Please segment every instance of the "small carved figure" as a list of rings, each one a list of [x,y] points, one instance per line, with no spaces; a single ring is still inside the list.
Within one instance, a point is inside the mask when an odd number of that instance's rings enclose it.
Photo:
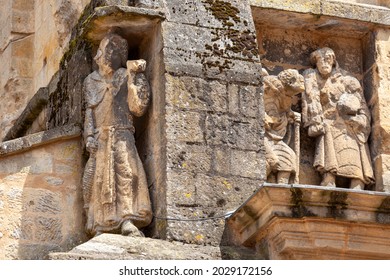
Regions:
[[[371,117],[359,81],[347,72],[339,67],[334,51],[329,48],[322,48],[312,53],[310,59],[315,69],[309,69],[304,72],[305,82],[305,93],[303,97],[303,107],[302,112],[304,124],[308,129],[309,136],[316,138],[316,149],[314,161],[314,168],[323,175],[321,185],[335,187],[337,176],[350,179],[350,189],[364,189],[364,185],[374,182],[374,178],[367,141],[371,129],[370,124]]]
[[[298,159],[299,153],[299,127],[301,119],[300,114],[291,110],[292,100],[293,96],[304,91],[304,81],[303,76],[299,74],[297,70],[290,69],[280,72],[278,76],[268,75],[264,76],[264,95],[265,117],[265,138],[267,182],[288,183],[292,180],[291,175],[296,175],[293,182],[298,183],[299,163]],[[294,134],[295,140],[293,146],[294,150],[289,146],[292,134]],[[291,132],[291,122],[295,127],[294,133]]]
[[[84,81],[84,91],[86,103],[86,109],[84,129],[84,139],[90,156],[86,165],[83,180],[84,199],[87,216],[87,230],[90,234],[94,235],[104,232],[120,232],[124,235],[143,235],[138,229],[147,226],[151,221],[152,216],[150,200],[146,178],[142,163],[136,149],[134,135],[133,117],[143,115],[148,107],[150,96],[150,89],[144,73],[146,63],[143,59],[127,61],[128,53],[128,45],[126,40],[115,34],[109,34],[100,43],[95,59],[99,69],[90,74]]]

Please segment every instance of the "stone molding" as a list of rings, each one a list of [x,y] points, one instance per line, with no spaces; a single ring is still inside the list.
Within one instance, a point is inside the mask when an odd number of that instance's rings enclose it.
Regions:
[[[230,242],[236,245],[254,248],[265,258],[275,259],[390,259],[390,194],[380,192],[351,190],[347,189],[318,187],[318,186],[269,184],[265,183],[260,187],[258,191],[231,216],[227,221]]]
[[[373,23],[380,25],[390,26],[389,8],[381,6],[352,3],[324,0],[307,0],[289,1],[290,4],[283,0],[250,0],[250,4],[252,7],[256,7],[268,9],[274,9],[293,12],[310,14],[320,16],[330,16],[345,19],[357,20],[359,21]]]
[[[81,135],[81,129],[78,125],[72,124],[41,132],[33,134],[28,135],[23,137],[8,141],[0,143],[0,158],[6,156],[26,151],[34,148],[40,146],[60,140],[71,139],[77,137]]]

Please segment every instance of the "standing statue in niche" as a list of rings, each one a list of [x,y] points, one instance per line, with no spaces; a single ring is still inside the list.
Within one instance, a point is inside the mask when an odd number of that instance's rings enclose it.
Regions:
[[[266,164],[267,182],[274,183],[282,183],[286,184],[290,182],[298,183],[299,169],[299,131],[301,118],[300,114],[291,110],[292,100],[293,96],[304,91],[304,80],[303,76],[299,74],[297,70],[290,69],[280,72],[278,76],[268,75],[264,76],[264,95],[265,117],[265,136]],[[293,149],[289,145],[293,134],[294,136]],[[294,132],[292,133],[290,124],[294,125]],[[293,179],[291,175],[296,175]]]
[[[310,59],[315,68],[306,70],[303,74],[305,78],[305,93],[303,97],[303,107],[302,112],[304,124],[308,129],[309,137],[316,137],[316,148],[314,162],[314,167],[322,176],[321,186],[335,187],[337,176],[350,179],[350,189],[364,189],[365,184],[374,183],[374,178],[367,141],[371,129],[370,124],[371,117],[364,97],[362,88],[358,80],[339,67],[334,51],[329,48],[322,48],[312,53]]]
[[[84,129],[84,137],[86,148],[90,155],[85,170],[83,178],[83,185],[85,208],[87,216],[87,232],[93,235],[105,232],[120,233],[124,235],[143,236],[139,229],[146,226],[151,222],[152,216],[151,205],[145,173],[135,145],[133,120],[134,116],[138,117],[144,114],[148,106],[150,98],[150,90],[148,82],[144,74],[146,63],[143,59],[127,61],[128,53],[128,45],[126,40],[115,34],[109,34],[100,43],[95,59],[99,69],[90,74],[84,81],[84,91],[86,103],[86,109]]]

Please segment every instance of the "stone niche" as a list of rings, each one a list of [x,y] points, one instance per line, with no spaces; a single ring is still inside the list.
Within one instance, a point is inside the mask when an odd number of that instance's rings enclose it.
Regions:
[[[129,51],[129,60],[142,59],[146,60],[146,69],[145,74],[151,86],[151,103],[145,115],[139,118],[134,118],[136,144],[139,155],[143,163],[147,179],[152,202],[154,210],[159,205],[164,205],[165,189],[165,147],[164,132],[165,118],[161,117],[165,115],[165,92],[163,60],[162,52],[161,21],[164,17],[159,10],[142,8],[122,5],[124,6],[104,6],[96,8],[94,13],[89,23],[87,23],[86,37],[93,45],[92,55],[95,55],[100,42],[107,33],[112,32],[117,33],[128,41]],[[155,234],[155,227],[153,223],[146,231],[147,236]],[[109,4],[110,0],[105,3]]]
[[[373,82],[370,78],[370,69],[373,63],[375,54],[372,47],[372,24],[333,17],[308,14],[272,9],[265,9],[253,6],[252,11],[255,24],[262,65],[270,75],[276,75],[283,70],[290,68],[297,69],[300,73],[311,67],[309,59],[312,52],[321,47],[329,47],[334,50],[340,67],[352,73],[362,84],[368,105],[371,111],[374,100],[372,98]],[[301,143],[299,184],[319,185],[321,181],[319,174],[312,168],[315,150],[315,141],[308,136],[307,129],[301,127]],[[293,103],[292,109],[301,113],[301,95],[297,95]],[[349,182],[337,181],[336,184],[341,187],[347,186]],[[380,190],[380,186],[366,186],[366,189]],[[371,155],[374,160],[376,155],[372,150]],[[369,145],[373,146],[371,138]]]

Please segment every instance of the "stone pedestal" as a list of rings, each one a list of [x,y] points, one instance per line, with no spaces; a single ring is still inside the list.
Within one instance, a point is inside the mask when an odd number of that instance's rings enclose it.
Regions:
[[[249,200],[228,219],[227,224],[230,242],[237,245],[254,248],[260,256],[266,259],[390,259],[390,195],[385,193],[361,191],[356,191],[345,189],[297,185],[280,185],[264,184]]]

